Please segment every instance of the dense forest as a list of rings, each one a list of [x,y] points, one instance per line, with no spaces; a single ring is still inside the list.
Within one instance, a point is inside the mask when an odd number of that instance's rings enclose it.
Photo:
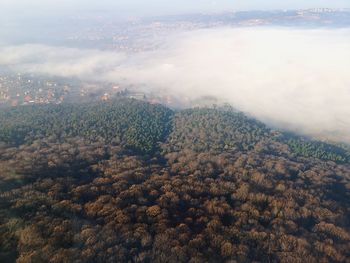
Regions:
[[[10,144],[14,144],[18,145],[31,142],[35,140],[50,137],[54,137],[60,140],[69,137],[74,137],[78,136],[93,141],[104,140],[106,143],[119,144],[131,147],[142,152],[148,152],[152,151],[159,141],[163,140],[170,127],[170,119],[172,112],[168,109],[159,105],[149,105],[136,100],[118,100],[106,103],[78,104],[67,104],[63,107],[58,105],[37,105],[25,107],[19,107],[14,109],[4,110],[0,113],[0,141]]]
[[[0,111],[0,262],[160,262],[316,262],[350,262],[350,155],[347,147],[308,139],[270,129],[265,125],[230,108],[200,108],[174,111],[162,106],[134,100],[121,99],[111,102],[74,105],[56,105],[17,107]]]

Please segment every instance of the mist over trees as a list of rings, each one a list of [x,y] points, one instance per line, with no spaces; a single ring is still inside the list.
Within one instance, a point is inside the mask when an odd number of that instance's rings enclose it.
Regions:
[[[305,139],[269,129],[263,124],[229,108],[211,108],[173,111],[165,107],[132,100],[119,100],[108,103],[74,105],[20,107],[0,112],[0,262],[321,262],[350,262],[350,175],[349,152],[345,147]]]
[[[197,100],[207,95],[228,103],[258,119],[276,127],[323,139],[350,143],[350,124],[349,120],[350,104],[350,94],[349,90],[350,76],[347,70],[350,66],[350,19],[350,12],[346,12],[346,27],[334,28],[330,23],[332,19],[339,19],[339,14],[323,10],[302,10],[302,16],[298,10],[291,18],[290,12],[272,12],[262,19],[248,13],[242,14],[247,17],[247,22],[256,26],[225,27],[221,24],[209,28],[200,26],[201,17],[197,22],[188,24],[192,30],[182,30],[181,26],[185,21],[180,17],[172,17],[173,23],[165,22],[158,24],[160,17],[149,24],[134,25],[136,28],[123,27],[122,40],[126,35],[129,40],[140,37],[135,46],[122,43],[121,45],[132,50],[136,47],[138,52],[127,52],[96,47],[98,41],[92,41],[89,48],[81,48],[58,45],[29,44],[0,46],[0,66],[16,72],[20,72],[61,77],[76,78],[86,81],[111,82],[119,85],[139,87],[151,93],[173,96],[183,102]],[[78,30],[76,34],[83,37],[79,42],[86,43],[89,38],[85,34],[96,40],[99,34],[104,33],[100,38],[112,40],[111,35],[116,32],[104,32],[104,26],[91,26],[84,31]],[[303,18],[310,23],[323,23],[322,27],[295,26],[293,18]],[[270,24],[272,17],[284,16],[294,26],[288,27],[278,18],[278,28]],[[261,27],[256,25],[263,21],[268,22]],[[110,42],[109,47],[119,46]],[[180,30],[169,30],[169,26]],[[70,27],[75,22],[69,22]],[[222,17],[223,13],[216,16]]]

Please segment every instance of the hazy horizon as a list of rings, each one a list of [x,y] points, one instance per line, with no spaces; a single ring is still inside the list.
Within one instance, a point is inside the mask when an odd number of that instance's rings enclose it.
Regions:
[[[231,2],[226,0],[183,0],[174,2],[170,2],[162,0],[143,1],[139,0],[119,1],[104,0],[98,2],[91,0],[85,1],[79,0],[71,1],[67,0],[59,1],[29,0],[2,0],[0,14],[4,20],[21,18],[26,16],[35,20],[37,15],[47,16],[60,15],[79,15],[91,13],[111,13],[116,15],[141,17],[143,16],[184,14],[189,13],[212,12],[235,11],[268,10],[293,9],[322,8],[350,8],[350,2],[343,0],[330,1],[326,0],[316,0],[304,1],[300,0],[292,1],[283,1],[271,0],[262,2],[258,0],[238,1]]]

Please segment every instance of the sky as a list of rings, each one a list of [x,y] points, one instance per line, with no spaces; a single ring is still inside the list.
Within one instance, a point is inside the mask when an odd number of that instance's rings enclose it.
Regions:
[[[32,15],[54,13],[67,13],[105,11],[113,12],[119,15],[130,15],[139,16],[175,14],[198,12],[213,12],[229,10],[246,10],[269,9],[293,9],[319,7],[342,8],[350,8],[350,1],[348,0],[264,0],[242,0],[238,1],[232,0],[179,0],[175,1],[163,0],[95,0],[0,0],[0,14],[5,15],[8,17],[22,15]]]

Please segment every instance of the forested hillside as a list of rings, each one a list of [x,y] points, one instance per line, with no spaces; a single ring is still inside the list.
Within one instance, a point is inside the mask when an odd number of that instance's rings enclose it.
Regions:
[[[318,158],[324,160],[329,160],[334,161],[340,163],[349,163],[350,159],[350,154],[349,150],[345,147],[338,146],[323,142],[311,140],[306,140],[302,138],[290,135],[283,137],[283,141],[288,145],[293,152],[299,155],[307,157],[313,157]]]
[[[21,107],[0,112],[0,262],[229,262],[350,262],[350,174],[349,153],[346,148],[322,142],[313,141],[271,130],[263,124],[231,109],[193,109],[173,111],[162,106],[131,100],[120,100],[110,103]]]
[[[69,137],[74,137],[78,136],[86,139],[90,141],[97,141],[101,140],[107,143],[125,145],[144,152],[151,152],[157,144],[157,142],[164,139],[169,129],[169,123],[172,111],[160,105],[153,105],[135,100],[121,100],[106,103],[78,104],[77,105],[67,104],[63,106],[57,105],[47,105],[43,106],[37,105],[4,110],[0,111],[0,141],[10,144],[18,145],[32,142],[37,139],[41,139],[49,137],[60,140]]]

